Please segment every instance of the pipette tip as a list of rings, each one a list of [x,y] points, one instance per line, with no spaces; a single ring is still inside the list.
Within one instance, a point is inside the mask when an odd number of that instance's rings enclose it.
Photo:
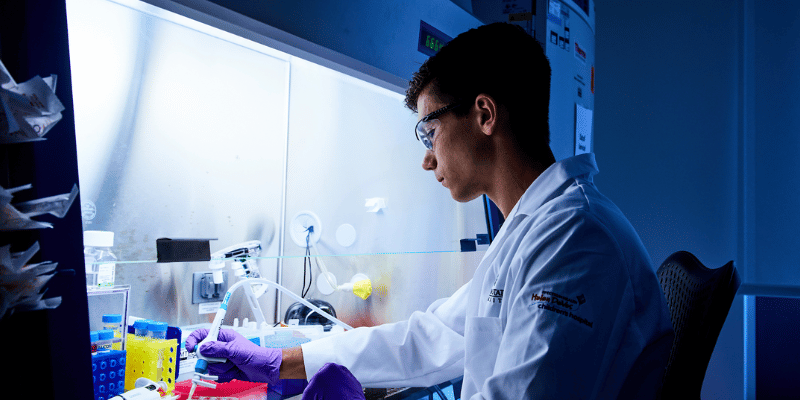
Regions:
[[[197,385],[198,384],[193,382],[188,396],[187,399],[187,400],[191,400],[197,386]]]

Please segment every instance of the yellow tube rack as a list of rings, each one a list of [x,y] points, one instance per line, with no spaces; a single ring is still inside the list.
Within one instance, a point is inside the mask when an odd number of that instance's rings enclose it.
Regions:
[[[166,394],[171,395],[175,387],[175,379],[176,365],[178,358],[178,346],[177,339],[158,339],[144,338],[133,335],[128,335],[127,350],[127,359],[125,375],[125,391],[132,390],[137,379],[143,377],[156,382],[163,381],[167,384],[168,389]]]

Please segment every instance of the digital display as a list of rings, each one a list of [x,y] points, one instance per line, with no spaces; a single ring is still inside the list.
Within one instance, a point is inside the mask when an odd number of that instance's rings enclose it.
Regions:
[[[420,31],[418,45],[418,50],[424,54],[431,56],[435,55],[441,48],[449,42],[452,38],[446,35],[437,29],[423,21],[420,21]]]
[[[440,48],[445,44],[435,37],[430,36],[432,35],[427,34],[426,36],[426,40],[425,47],[426,47],[434,51],[434,52],[438,52]]]

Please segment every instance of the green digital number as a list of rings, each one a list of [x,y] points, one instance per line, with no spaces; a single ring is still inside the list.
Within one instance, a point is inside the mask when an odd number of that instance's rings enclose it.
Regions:
[[[426,35],[426,41],[425,46],[428,48],[437,52],[444,46],[444,44],[436,38],[429,35]]]

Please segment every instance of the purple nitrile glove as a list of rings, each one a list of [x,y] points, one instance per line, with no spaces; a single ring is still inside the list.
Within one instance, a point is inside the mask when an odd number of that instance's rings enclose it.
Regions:
[[[303,393],[302,400],[365,400],[365,396],[361,384],[346,367],[332,363],[327,363],[311,378],[308,385]]]
[[[281,349],[266,348],[258,346],[233,330],[227,329],[221,329],[218,336],[218,340],[206,343],[199,349],[202,355],[208,357],[221,357],[228,360],[223,363],[209,363],[208,374],[218,376],[218,381],[223,383],[234,379],[253,382],[265,382],[271,385],[277,384],[279,377],[279,369],[282,359],[282,353]],[[208,329],[199,329],[192,332],[186,340],[185,348],[191,352],[208,334]]]

